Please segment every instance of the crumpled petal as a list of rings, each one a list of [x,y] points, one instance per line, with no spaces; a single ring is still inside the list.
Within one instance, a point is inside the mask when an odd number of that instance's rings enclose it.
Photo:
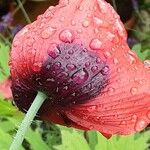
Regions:
[[[111,6],[103,0],[60,0],[60,4],[55,7],[51,7],[33,23],[27,26],[17,34],[14,40],[11,53],[11,68],[12,82],[19,85],[18,89],[23,88],[34,97],[32,94],[32,90],[34,90],[34,84],[31,79],[33,74],[37,73],[41,70],[43,63],[48,59],[47,51],[52,43],[59,44],[64,42],[82,44],[90,51],[96,52],[99,57],[109,65],[109,69],[104,71],[109,71],[109,80],[108,85],[97,97],[90,100],[83,104],[78,104],[70,106],[54,108],[49,108],[46,101],[40,114],[41,118],[61,124],[87,130],[92,129],[98,130],[106,136],[110,136],[112,134],[129,134],[143,129],[150,123],[150,102],[149,104],[150,96],[150,68],[144,66],[142,62],[140,62],[135,54],[131,51],[127,45],[127,34],[118,16]],[[31,102],[30,99],[22,102],[20,98],[20,104],[18,100],[18,106],[27,108]]]

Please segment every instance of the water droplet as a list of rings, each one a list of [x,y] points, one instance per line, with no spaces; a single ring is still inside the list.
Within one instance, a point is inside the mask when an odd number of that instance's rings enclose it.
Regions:
[[[99,8],[102,13],[107,13],[108,10],[106,5],[104,1],[99,0],[98,3]]]
[[[72,55],[74,52],[74,50],[70,49],[68,52],[68,54]]]
[[[32,46],[34,42],[34,39],[29,39],[31,40],[28,40],[27,44],[28,46]]]
[[[19,41],[17,40],[16,39],[13,43],[13,46],[16,47],[19,45]]]
[[[115,91],[115,88],[110,87],[109,89],[108,87],[108,95],[113,95]]]
[[[130,91],[132,95],[136,95],[138,91],[139,90],[135,87],[132,87]]]
[[[56,81],[52,78],[49,78],[45,81],[51,82],[55,82]]]
[[[87,90],[91,90],[92,88],[92,84],[91,83],[87,85],[86,84],[86,88]]]
[[[43,63],[38,62],[40,63],[36,62],[38,63],[34,63],[32,67],[32,70],[36,72],[39,72],[41,70],[42,64]]]
[[[62,89],[67,90],[68,90],[68,86],[66,86]]]
[[[78,29],[77,31],[78,33],[82,33],[82,29]]]
[[[103,24],[103,20],[99,19],[101,18],[94,17],[94,22],[97,26],[101,26]]]
[[[94,112],[97,108],[97,106],[95,105],[91,106],[89,106],[87,110],[89,111],[87,112]]]
[[[68,60],[69,58],[70,60],[70,56],[69,56],[64,57]]]
[[[127,124],[126,121],[121,121],[120,124],[122,125],[126,125]]]
[[[82,26],[86,28],[87,27],[88,27],[90,23],[88,22],[90,21],[86,20],[82,23]]]
[[[94,74],[96,71],[98,71],[98,67],[97,66],[93,66],[91,69]]]
[[[68,64],[67,67],[68,70],[71,71],[75,69],[75,65],[71,64]]]
[[[107,66],[103,68],[101,72],[103,76],[104,75],[107,75],[109,71],[109,67]]]
[[[148,124],[144,119],[138,119],[135,125],[135,131],[139,132],[140,131],[144,129]]]
[[[114,64],[118,64],[119,62],[117,58],[114,58],[113,60]]]
[[[132,122],[136,122],[137,120],[137,115],[133,115],[132,118]]]
[[[80,11],[83,11],[83,6],[80,5],[79,8]]]
[[[102,42],[98,39],[93,39],[90,43],[90,48],[94,50],[100,50],[101,46],[102,46]]]
[[[71,22],[72,27],[73,26],[77,25],[76,24],[76,23],[73,19]]]
[[[60,69],[61,65],[61,63],[60,62],[56,62],[54,65],[55,70],[56,69]]]
[[[107,51],[104,53],[104,54],[106,58],[107,58],[111,57],[111,53]]]
[[[81,70],[75,73],[72,78],[75,83],[77,84],[81,84],[85,82],[88,78],[88,74],[86,70],[84,69],[82,70]]]
[[[69,0],[62,0],[58,3],[62,6],[65,6],[69,4]]]
[[[136,61],[136,56],[134,52],[130,51],[129,51],[127,55],[128,59],[130,63],[130,64],[134,64]]]
[[[107,38],[109,41],[113,41],[113,40],[115,37],[115,35],[110,32],[107,32]]]
[[[85,67],[89,67],[90,66],[90,62],[86,62],[85,65]]]
[[[97,58],[96,61],[97,64],[100,64],[102,62],[100,58]]]
[[[65,72],[61,72],[59,75],[59,77],[64,78],[68,77],[68,73]]]
[[[145,60],[144,62],[144,66],[148,68],[150,68],[150,60]]]
[[[56,32],[56,28],[51,27],[47,27],[49,28],[44,29],[41,34],[41,37],[45,39],[49,38],[51,36]]]
[[[71,30],[67,29],[65,30],[64,30],[60,33],[59,37],[62,42],[69,42],[69,43],[73,42],[74,38],[75,38],[74,35]]]
[[[147,116],[149,120],[150,118],[150,109],[147,113]]]
[[[46,69],[50,69],[51,65],[49,63],[46,67]]]
[[[95,126],[91,125],[89,127],[90,130],[94,129],[94,127]]]
[[[48,55],[54,59],[57,58],[60,53],[59,49],[57,48],[57,44],[53,43],[54,44],[51,44],[47,52],[48,52]]]
[[[121,72],[121,68],[117,68],[117,72],[120,73]]]

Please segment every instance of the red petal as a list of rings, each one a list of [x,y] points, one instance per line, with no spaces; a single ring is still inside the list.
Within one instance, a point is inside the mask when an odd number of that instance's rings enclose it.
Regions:
[[[71,108],[62,108],[62,112],[66,114],[72,121],[72,126],[87,129],[94,129],[106,134],[128,134],[137,131],[139,131],[146,127],[150,121],[150,76],[150,69],[145,67],[137,58],[133,52],[131,52],[126,43],[127,35],[122,23],[120,21],[119,17],[112,8],[112,7],[103,0],[61,0],[59,5],[55,7],[51,7],[42,15],[38,17],[38,20],[27,26],[15,37],[12,48],[11,57],[11,72],[13,81],[20,78],[21,83],[23,79],[29,78],[32,74],[40,71],[42,64],[48,59],[47,51],[50,46],[64,42],[82,43],[88,50],[94,51],[105,61],[106,61],[110,68],[110,78],[108,87],[99,96],[85,104],[75,106]],[[54,113],[52,111],[48,111],[43,112],[43,116],[48,120],[63,124],[58,112]],[[26,101],[19,103],[26,104]],[[53,113],[52,115],[48,115],[49,113]]]
[[[113,57],[109,59],[111,67],[111,77],[109,85],[103,92],[100,96],[92,100],[88,103],[78,106],[77,106],[66,112],[67,116],[76,123],[90,129],[94,129],[104,133],[113,134],[129,134],[134,132],[143,130],[150,122],[150,68],[146,67],[141,63],[138,60],[129,50],[127,46],[125,46],[121,49],[115,49],[115,51],[129,51],[128,55],[117,57],[117,52]],[[113,63],[115,57],[118,61],[117,65]]]
[[[6,80],[0,83],[0,93],[5,97],[3,98],[10,99],[12,98],[12,93],[10,88],[11,86],[11,80],[9,79]]]

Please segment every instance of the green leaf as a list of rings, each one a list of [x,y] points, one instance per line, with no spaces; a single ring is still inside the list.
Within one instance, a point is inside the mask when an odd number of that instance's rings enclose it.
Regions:
[[[147,132],[139,133],[131,135],[123,136],[114,136],[110,139],[109,140],[102,136],[99,132],[93,131],[89,131],[88,135],[89,137],[89,144],[91,148],[91,150],[127,150],[130,146],[130,150],[143,150],[147,148],[148,146],[147,141],[149,140],[150,134],[147,130]],[[96,139],[97,142],[95,142]],[[93,138],[95,139],[92,139]],[[94,141],[94,144],[93,142]]]
[[[12,104],[10,102],[2,100],[0,100],[0,116],[8,116],[6,115],[10,116],[11,115],[16,116],[20,116],[23,114],[19,111],[18,110],[16,107],[12,106]]]
[[[64,130],[62,128],[61,132],[62,136],[62,144],[58,146],[53,147],[57,150],[90,150],[90,148],[86,140],[85,139],[83,134],[80,133],[82,132],[79,132],[76,130],[74,128],[72,134],[70,131]]]
[[[0,81],[4,80],[5,79],[9,76],[10,72],[8,62],[9,64],[9,50],[10,48],[0,41]]]
[[[43,140],[38,130],[34,131],[30,128],[27,133],[25,139],[27,139],[27,140],[30,144],[31,149],[34,150],[51,150],[49,146],[48,148],[48,146]]]
[[[150,50],[150,49],[146,49],[147,50],[142,51],[142,45],[140,44],[135,44],[132,48],[132,50],[136,52],[138,56],[141,60],[145,60],[149,54],[150,52],[149,50]]]

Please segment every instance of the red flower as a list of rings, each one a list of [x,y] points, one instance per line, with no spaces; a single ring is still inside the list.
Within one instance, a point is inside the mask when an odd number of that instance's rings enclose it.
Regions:
[[[23,111],[27,110],[30,106],[38,91],[44,91],[49,97],[44,103],[39,112],[41,118],[52,122],[87,130],[92,129],[98,130],[105,135],[118,134],[129,134],[143,129],[150,123],[150,69],[145,67],[138,59],[136,55],[128,48],[126,41],[127,37],[126,32],[118,16],[111,6],[103,0],[61,0],[59,5],[55,7],[51,7],[33,23],[27,26],[16,35],[13,43],[11,55],[11,63],[12,91],[16,105]]]

